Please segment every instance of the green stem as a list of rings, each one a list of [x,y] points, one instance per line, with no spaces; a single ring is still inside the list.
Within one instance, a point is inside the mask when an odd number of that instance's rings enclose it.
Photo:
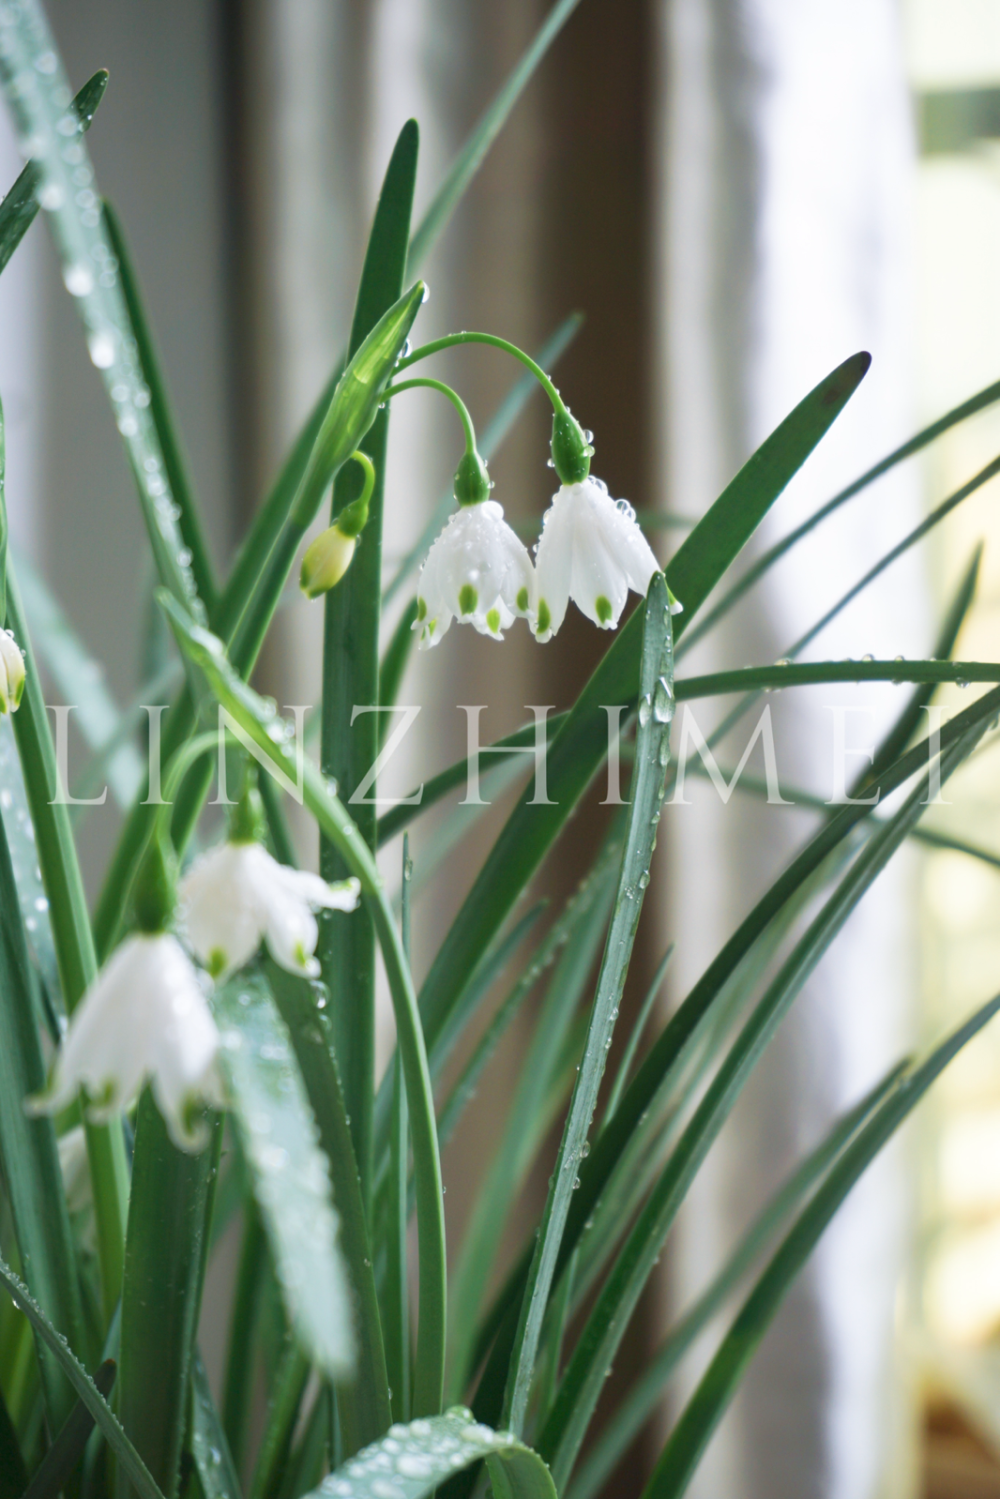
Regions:
[[[480,332],[462,332],[445,336],[420,347],[397,364],[397,374],[419,361],[445,349],[469,343],[479,343],[500,349],[518,359],[535,377],[544,390],[557,414],[569,414],[558,390],[546,372],[527,353],[511,342],[498,336]]]
[[[427,388],[432,389],[445,396],[455,408],[462,422],[465,435],[466,451],[474,455],[477,451],[475,432],[469,411],[455,390],[443,382],[427,377],[413,379],[389,386],[385,392],[385,400],[389,399],[396,395],[415,388]],[[412,361],[405,359],[400,368]]]
[[[13,566],[7,558],[7,620],[25,656],[25,686],[21,704],[13,722],[42,875],[49,902],[54,943],[66,1010],[70,1015],[97,974],[97,963],[80,870],[66,804],[61,801],[55,757],[41,686]],[[121,1294],[129,1190],[128,1169],[120,1120],[106,1125],[86,1124],[85,1129],[95,1210],[104,1313],[109,1320]]]

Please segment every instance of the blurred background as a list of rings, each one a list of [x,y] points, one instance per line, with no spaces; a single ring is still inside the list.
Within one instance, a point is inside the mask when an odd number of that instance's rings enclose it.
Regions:
[[[536,351],[577,311],[585,319],[557,363],[559,386],[596,439],[595,471],[646,515],[663,559],[761,440],[832,366],[863,346],[875,359],[861,392],[762,528],[758,552],[916,429],[1000,375],[1000,0],[580,0],[425,269],[432,292],[420,338],[467,326],[499,332]],[[422,128],[417,217],[469,130],[548,12],[544,0],[53,0],[47,7],[74,86],[105,65],[111,84],[89,140],[102,191],[120,211],[143,285],[217,564],[222,568],[344,345],[373,205],[395,136],[411,114]],[[932,1499],[1000,1496],[1000,1036],[989,1029],[948,1072],[914,1128],[872,1171],[826,1237],[764,1344],[694,1486],[699,1497],[856,1499],[923,1494]],[[815,975],[709,1161],[622,1358],[633,1369],[704,1282],[763,1197],[903,1050],[935,1035],[998,987],[997,873],[954,852],[908,852],[889,870]],[[106,673],[102,682],[51,678],[50,702],[77,702],[80,687],[127,705],[147,675],[150,576],[129,474],[42,223],[35,226],[0,282],[0,384],[7,416],[8,500],[18,557],[36,569]],[[663,1005],[676,1004],[809,827],[808,816],[691,784],[687,805],[670,809],[627,1002],[635,1007],[667,942],[681,934]],[[1000,450],[1000,415],[988,410],[870,491],[772,573],[693,660],[701,668],[773,661],[918,518]],[[485,703],[484,740],[519,726],[529,704],[568,704],[605,643],[572,611],[556,642],[539,651],[516,629],[503,649],[459,629],[410,668],[400,699],[423,711],[384,788],[400,794],[465,752],[465,703]],[[810,656],[928,654],[945,602],[983,539],[978,599],[957,654],[996,659],[1000,645],[1000,534],[990,484],[809,649]],[[445,491],[461,449],[453,413],[425,392],[393,408],[385,554],[393,571]],[[830,707],[851,709],[850,747],[870,745],[894,711],[890,690],[774,700],[779,767],[789,786],[828,796]],[[441,848],[434,817],[416,831],[415,967],[421,975],[507,805],[454,848]],[[469,1182],[481,1174],[496,1110],[510,1094],[525,1034],[514,1029],[446,1160],[450,1230],[461,1232]],[[507,518],[536,524],[551,492],[544,409],[535,401],[491,465]],[[260,677],[282,706],[314,702],[320,677],[321,610],[289,597]],[[995,753],[978,755],[932,818],[1000,852],[1000,794]],[[514,379],[501,357],[478,348],[440,361],[483,428]],[[569,889],[605,818],[596,795],[572,824],[544,880],[550,894]],[[634,1493],[661,1440],[669,1408],[705,1363],[699,1350],[606,1492]],[[119,815],[112,805],[78,812],[91,893],[97,889]],[[0,173],[12,182],[20,166],[7,122],[1,124]],[[216,1369],[228,1329],[213,1325],[209,1293],[203,1339]],[[70,765],[86,760],[86,724],[78,713]],[[731,768],[746,742],[739,729],[718,755]],[[231,1274],[235,1240],[212,1272]],[[399,847],[391,847],[385,870],[398,881]]]

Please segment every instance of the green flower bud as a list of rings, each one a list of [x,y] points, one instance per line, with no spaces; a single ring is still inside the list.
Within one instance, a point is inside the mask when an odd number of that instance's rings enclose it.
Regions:
[[[345,535],[338,522],[320,534],[309,546],[303,558],[300,573],[300,588],[307,598],[313,599],[332,589],[345,576],[353,557],[356,545],[356,537]]]
[[[263,802],[256,783],[256,776],[248,772],[243,789],[237,801],[230,809],[228,821],[228,842],[238,844],[263,842],[265,828],[265,818]]]
[[[304,529],[314,517],[323,495],[342,466],[352,455],[375,420],[383,394],[390,380],[426,291],[424,282],[417,282],[382,317],[351,359],[338,383],[317,437],[291,511],[291,520]]]
[[[0,628],[0,714],[17,711],[21,698],[25,679],[25,668],[23,656],[12,634]]]
[[[492,485],[488,475],[486,464],[476,450],[465,452],[459,464],[454,477],[453,494],[459,505],[472,505],[482,503],[489,498]]]
[[[589,476],[590,460],[594,451],[589,438],[569,411],[565,409],[554,412],[551,445],[552,462],[562,485],[571,485],[583,482]]]

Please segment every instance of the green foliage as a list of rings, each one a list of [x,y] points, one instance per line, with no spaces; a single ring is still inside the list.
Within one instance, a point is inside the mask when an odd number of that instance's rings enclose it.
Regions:
[[[921,819],[931,778],[947,779],[984,740],[1000,713],[1000,666],[952,659],[976,589],[978,548],[957,587],[930,660],[794,661],[823,628],[1000,469],[989,463],[867,569],[780,662],[675,678],[676,660],[808,533],[897,464],[999,398],[994,384],[896,449],[733,579],[732,563],[863,380],[870,356],[856,353],[803,398],[697,522],[614,638],[581,693],[546,724],[548,803],[523,788],[430,962],[418,1001],[410,969],[411,926],[423,922],[422,894],[481,812],[474,804],[443,812],[413,868],[406,839],[397,919],[375,852],[466,780],[466,761],[428,773],[419,806],[347,802],[384,742],[390,708],[407,668],[418,606],[403,599],[391,634],[382,607],[406,586],[453,503],[448,494],[384,588],[381,552],[390,383],[400,366],[475,340],[527,363],[479,443],[489,457],[538,389],[562,410],[548,373],[581,324],[574,314],[531,359],[497,334],[452,334],[410,354],[407,343],[425,288],[408,284],[577,1],[558,0],[412,229],[419,130],[407,121],[389,160],[359,282],[350,339],[224,577],[216,576],[125,234],[110,206],[91,214],[72,191],[64,145],[91,172],[83,137],[107,83],[98,73],[72,103],[38,0],[22,0],[1,16],[0,75],[19,130],[39,151],[0,206],[0,272],[42,201],[136,480],[158,600],[185,663],[154,651],[124,712],[96,678],[97,664],[41,577],[8,563],[0,418],[0,610],[25,652],[26,689],[12,726],[0,724],[0,1248],[0,1413],[0,1499],[54,1495],[155,1499],[400,1499],[472,1493],[483,1470],[500,1499],[591,1499],[658,1403],[665,1381],[746,1278],[764,1267],[672,1431],[646,1492],[650,1499],[681,1495],[778,1305],[847,1192],[945,1066],[1000,1008],[994,999],[919,1064],[902,1062],[798,1165],[634,1381],[597,1444],[581,1458],[606,1375],[686,1195],[775,1031],[856,906],[903,842],[914,836],[1000,868],[1000,854]],[[206,991],[218,1031],[225,1114],[209,1115],[205,1151],[177,1150],[148,1086],[125,1122],[91,1123],[82,1099],[57,1120],[27,1117],[23,1100],[43,1089],[48,1058],[135,914],[135,875],[151,843],[184,856],[209,794],[217,710],[226,712],[232,755],[257,759],[270,846],[289,876],[296,850],[279,788],[299,794],[328,880],[351,875],[361,886],[359,909],[321,915],[316,978],[307,923],[298,929],[295,973],[261,953]],[[882,801],[825,807],[808,837],[664,1024],[655,1006],[677,932],[656,936],[663,958],[627,1036],[616,1032],[664,805],[674,703],[739,694],[729,725],[766,690],[851,680],[914,685],[855,791]],[[290,725],[248,684],[309,527],[328,493],[334,519],[358,498],[359,452],[375,467],[367,520],[347,572],[326,598],[319,762],[298,763]],[[93,755],[79,788],[92,796],[106,778],[127,816],[91,923],[34,650],[65,698],[92,681],[76,719]],[[516,1029],[526,1036],[506,1114],[481,1148],[480,1183],[448,1265],[440,1147],[476,1119],[475,1092]],[[570,896],[553,907],[533,883],[608,756],[608,707],[622,708],[621,763],[631,768],[628,804],[609,816]],[[238,1219],[243,1241],[228,1306],[229,1352],[219,1408],[196,1342],[210,1256]],[[162,731],[162,765],[174,791],[165,811],[147,796],[137,734],[160,691],[175,694]],[[498,1291],[504,1235],[531,1175],[551,1169],[548,1195]],[[988,687],[934,737],[913,743],[942,683]],[[535,725],[505,737],[482,777],[494,794],[515,786]],[[394,1010],[396,1050],[376,1091],[373,1042],[379,962]],[[83,1117],[91,1196],[81,1204],[60,1164],[60,1143]],[[116,1043],[141,1032],[153,997],[139,994]],[[237,876],[217,896],[231,918]]]

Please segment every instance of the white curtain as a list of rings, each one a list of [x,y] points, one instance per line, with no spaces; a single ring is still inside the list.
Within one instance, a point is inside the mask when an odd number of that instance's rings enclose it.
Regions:
[[[859,348],[873,353],[872,371],[836,425],[762,525],[755,547],[766,547],[913,430],[910,406],[909,192],[913,150],[896,6],[885,0],[665,0],[660,10],[662,85],[658,133],[663,469],[674,509],[699,515],[752,451],[821,377]],[[894,1309],[907,1254],[907,1197],[899,1148],[878,1162],[827,1233],[776,1320],[693,1485],[699,1499],[724,1493],[731,1499],[862,1499],[909,1490],[907,1398],[894,1366]],[[914,1002],[906,858],[884,873],[805,989],[743,1097],[682,1215],[672,1263],[675,1303],[684,1304],[704,1285],[753,1213],[797,1161],[906,1048]],[[728,806],[694,781],[688,807],[672,808],[671,929],[679,935],[674,994],[680,999],[809,830],[803,815],[734,795]],[[868,490],[775,568],[698,657],[698,670],[773,662],[917,520],[914,474],[903,470]],[[871,745],[903,705],[902,690],[851,687],[772,697],[779,771],[788,784],[831,797],[834,706],[871,710],[848,714],[847,747]],[[806,659],[923,654],[932,637],[918,559],[900,562],[809,648]],[[730,737],[723,764],[738,760],[755,714]],[[704,1366],[706,1347],[684,1373],[687,1392]],[[864,762],[851,758],[848,786]]]

